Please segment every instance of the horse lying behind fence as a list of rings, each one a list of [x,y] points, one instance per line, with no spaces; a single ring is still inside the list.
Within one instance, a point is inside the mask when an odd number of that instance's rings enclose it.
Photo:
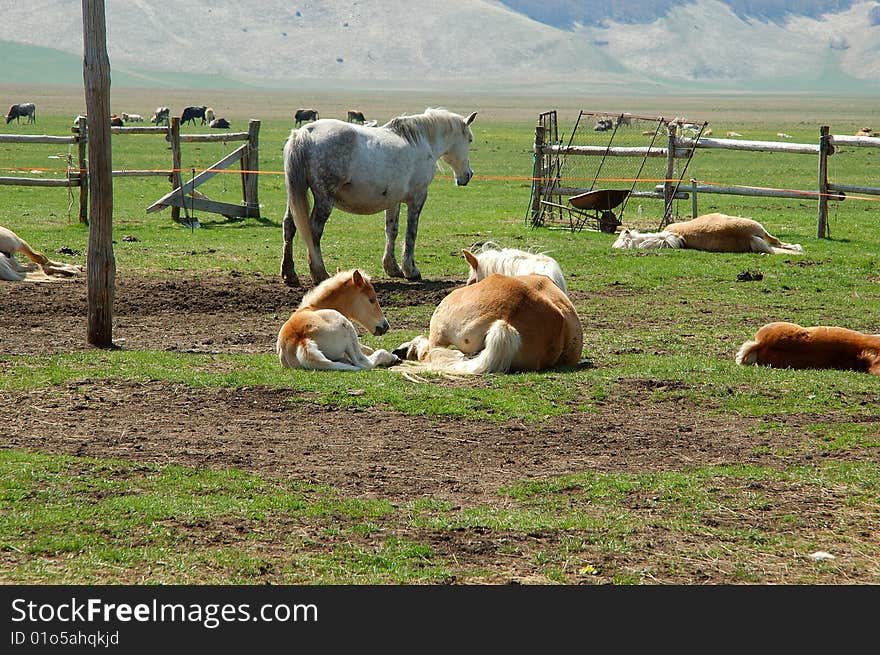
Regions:
[[[751,219],[716,213],[710,213],[688,221],[671,223],[661,232],[647,233],[626,229],[622,231],[612,247],[622,249],[686,248],[714,252],[752,252],[772,254],[803,254],[804,250],[799,244],[785,243],[767,232],[761,224]]]
[[[379,305],[374,288],[368,277],[357,269],[340,272],[321,283],[304,296],[298,308],[292,313],[279,332],[276,344],[276,352],[283,367],[307,369],[353,371],[395,364],[400,360],[385,349],[374,350],[360,343],[352,320],[377,336],[383,334],[389,329],[389,325]]]
[[[580,360],[583,346],[583,330],[577,312],[566,294],[547,275],[512,276],[493,274],[478,282],[455,289],[442,300],[431,317],[428,339],[420,335],[394,350],[393,354],[404,359],[418,361],[417,365],[401,366],[402,372],[422,370],[457,375],[542,370],[558,366],[573,366]]]
[[[735,356],[736,363],[740,365],[756,364],[778,368],[807,369],[832,369],[858,371],[880,376],[880,335],[870,335],[842,327],[830,326],[803,327],[790,322],[773,322],[765,325],[756,332],[754,339],[742,344]]]
[[[470,273],[466,284],[473,284],[495,273],[513,276],[532,274],[542,274],[548,276],[564,293],[569,294],[562,270],[557,261],[548,255],[538,252],[532,252],[511,248],[502,248],[496,243],[490,241],[483,243],[479,251],[463,250],[463,255],[470,267]]]
[[[19,262],[16,256],[17,253],[22,253],[41,268],[46,276],[62,277],[79,275],[83,270],[81,266],[52,261],[44,254],[31,248],[29,244],[12,231],[7,228],[0,226],[0,280],[17,281],[39,279],[30,273],[30,269]]]

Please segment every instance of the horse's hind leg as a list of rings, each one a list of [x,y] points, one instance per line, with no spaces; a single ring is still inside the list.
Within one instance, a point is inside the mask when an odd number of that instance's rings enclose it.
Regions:
[[[283,248],[281,268],[281,275],[284,283],[290,286],[296,287],[300,286],[300,282],[296,273],[292,257],[292,243],[296,233],[296,227],[288,204],[283,221]]]
[[[426,197],[421,198],[413,201],[407,205],[407,227],[405,240],[402,255],[402,269],[405,277],[410,280],[421,280],[421,274],[414,261],[414,250],[418,229],[418,225],[420,214],[424,204]]]
[[[329,196],[318,193],[313,189],[314,206],[311,212],[310,223],[312,234],[312,247],[308,253],[310,270],[313,282],[316,285],[329,278],[321,253],[320,244],[325,224],[332,211],[333,203]]]
[[[397,262],[395,253],[396,243],[399,227],[400,204],[397,204],[385,211],[385,234],[386,238],[385,251],[383,257],[383,268],[386,274],[390,277],[404,277],[404,273],[400,268]]]

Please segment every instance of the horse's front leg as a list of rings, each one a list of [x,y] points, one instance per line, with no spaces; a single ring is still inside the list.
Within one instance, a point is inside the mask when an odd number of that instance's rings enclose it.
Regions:
[[[399,226],[399,222],[400,204],[397,204],[385,211],[385,230],[386,242],[383,260],[383,268],[386,274],[390,277],[404,277],[404,274],[398,265],[396,258],[395,252]]]
[[[405,278],[412,280],[421,280],[421,274],[414,261],[414,252],[415,242],[418,230],[419,217],[427,196],[425,195],[420,198],[415,199],[407,204],[407,226],[405,239],[402,254],[402,268]]]
[[[292,257],[292,242],[295,237],[296,229],[292,214],[288,205],[283,220],[283,249],[281,267],[281,275],[283,280],[286,285],[294,287],[300,286],[300,282],[296,273]]]

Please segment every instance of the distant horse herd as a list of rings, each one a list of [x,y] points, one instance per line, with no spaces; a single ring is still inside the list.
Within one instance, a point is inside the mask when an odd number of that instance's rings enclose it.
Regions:
[[[392,351],[371,348],[360,342],[355,324],[377,336],[390,329],[369,276],[358,268],[327,275],[320,248],[324,226],[334,207],[355,214],[385,213],[386,242],[382,265],[387,276],[422,279],[413,257],[419,218],[438,159],[451,165],[457,186],[465,186],[474,175],[468,158],[475,112],[466,117],[441,109],[427,109],[423,114],[400,116],[379,127],[359,110],[348,110],[346,120],[321,118],[316,109],[300,108],[294,114],[294,125],[283,151],[288,204],[283,222],[282,280],[292,287],[300,284],[292,262],[292,241],[297,231],[306,248],[313,287],[279,330],[275,349],[282,367],[347,371],[389,366],[411,379],[414,373],[426,371],[448,376],[539,370],[578,366],[583,350],[583,329],[559,263],[545,253],[504,248],[492,242],[461,251],[470,270],[466,280],[439,303],[430,319],[428,336],[417,336]],[[814,368],[848,370],[880,375],[880,334],[866,334],[839,326],[805,326],[777,320],[761,327],[734,355],[736,364],[798,369]],[[719,252],[803,255],[801,245],[782,242],[752,219],[715,213],[668,225],[660,232],[646,233],[624,228],[611,247],[618,250],[689,249]],[[9,229],[0,227],[0,280],[52,279],[80,275],[82,267],[50,260]],[[227,129],[230,123],[205,104],[184,107],[179,122]],[[32,102],[11,105],[5,120],[36,124],[36,107]],[[400,267],[395,254],[401,203],[407,205],[407,226]],[[170,123],[170,108],[160,105],[149,120],[157,125]],[[144,121],[141,114],[122,113],[111,116],[115,124]],[[41,270],[41,278],[15,258],[21,252]],[[867,127],[860,136],[871,135]]]

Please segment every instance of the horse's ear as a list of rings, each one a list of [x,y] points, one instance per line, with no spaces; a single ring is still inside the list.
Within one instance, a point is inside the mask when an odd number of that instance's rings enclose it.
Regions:
[[[352,279],[355,285],[363,287],[365,284],[364,278],[358,269],[354,269],[352,276]]]
[[[464,257],[472,269],[475,271],[478,269],[478,259],[471,251],[467,249],[463,249],[462,253]]]
[[[465,123],[466,125],[470,125],[476,117],[477,115],[477,111],[473,112],[465,119]]]

